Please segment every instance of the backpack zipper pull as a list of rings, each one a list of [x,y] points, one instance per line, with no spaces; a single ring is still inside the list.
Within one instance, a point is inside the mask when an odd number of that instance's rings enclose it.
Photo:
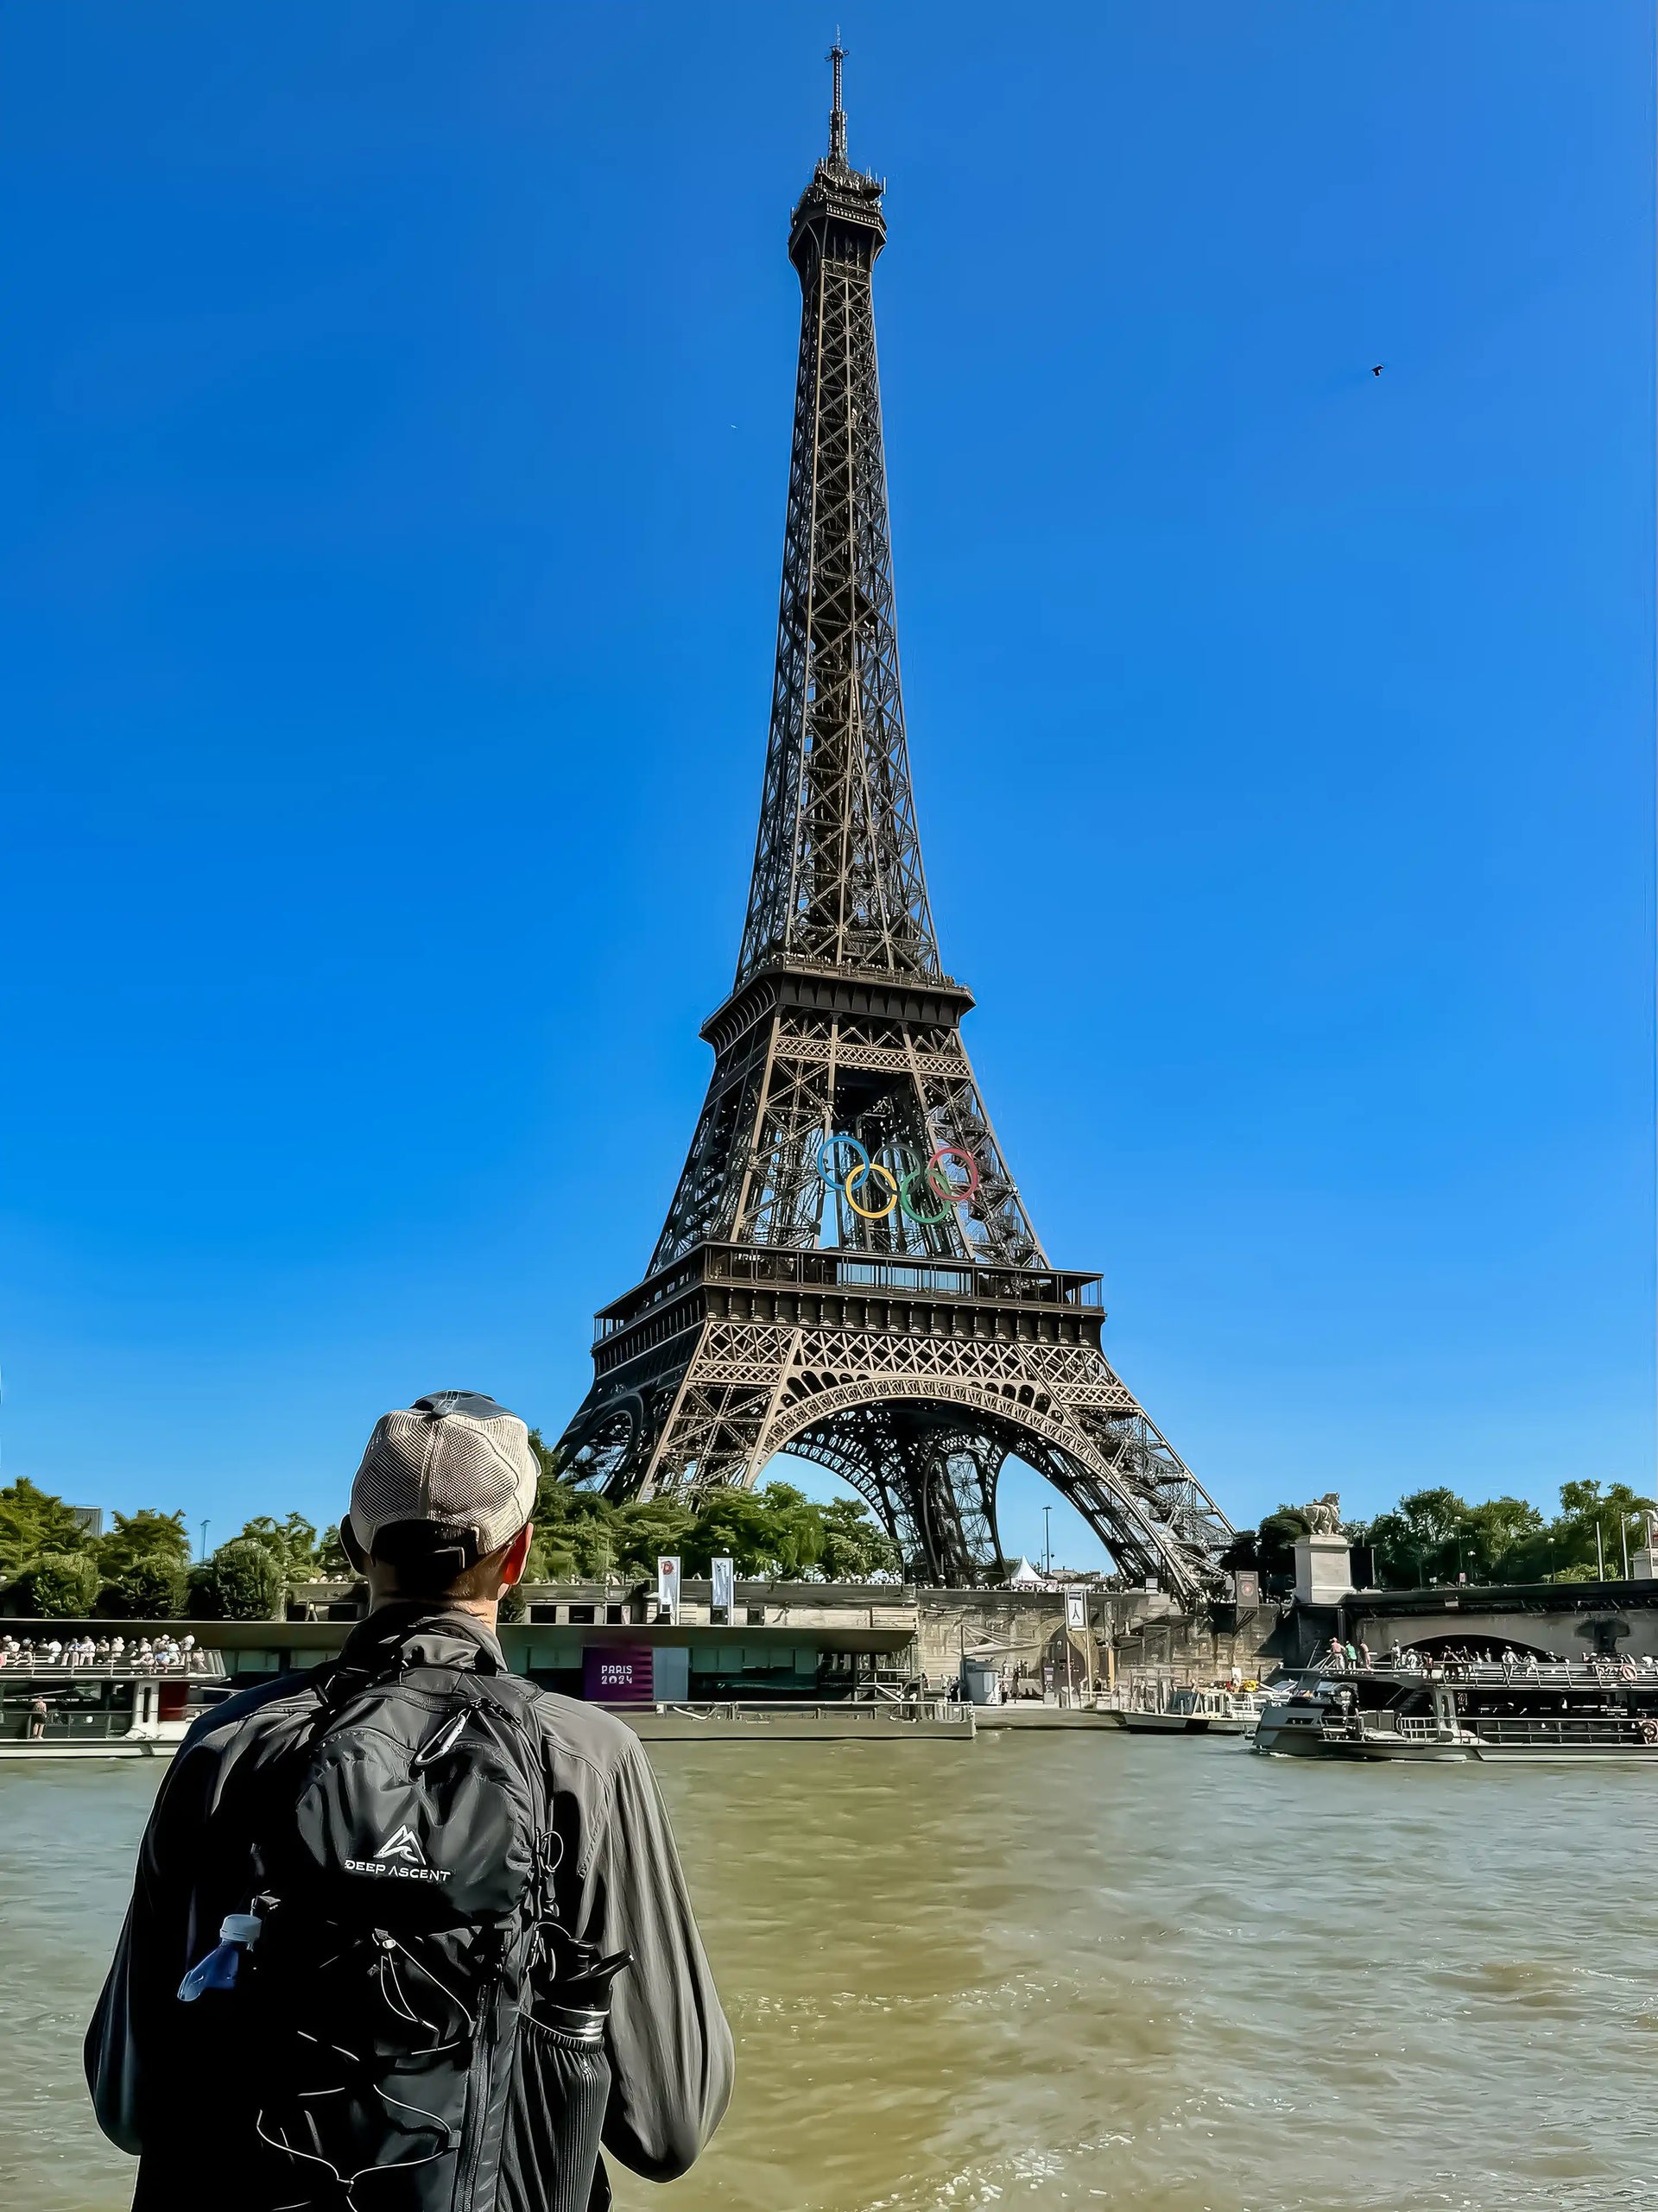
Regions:
[[[470,1710],[464,1710],[442,1726],[433,1737],[420,1748],[410,1761],[410,1773],[418,1773],[451,1750],[463,1731],[470,1716]]]

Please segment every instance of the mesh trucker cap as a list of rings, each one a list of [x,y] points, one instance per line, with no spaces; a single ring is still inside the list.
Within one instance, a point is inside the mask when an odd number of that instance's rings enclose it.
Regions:
[[[467,1565],[508,1543],[532,1516],[540,1469],[523,1421],[486,1395],[451,1390],[421,1397],[409,1409],[388,1412],[375,1426],[352,1484],[350,1514],[355,1533],[365,1551],[389,1558],[430,1550],[459,1548]]]

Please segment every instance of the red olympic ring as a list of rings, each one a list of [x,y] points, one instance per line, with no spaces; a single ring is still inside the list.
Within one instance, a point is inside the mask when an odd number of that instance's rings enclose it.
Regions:
[[[977,1162],[971,1154],[958,1147],[942,1146],[935,1152],[927,1164],[927,1179],[936,1196],[948,1204],[959,1204],[971,1198],[978,1190],[981,1178]],[[940,1169],[939,1163],[948,1157],[954,1157],[965,1164],[971,1179],[964,1190],[958,1190]]]

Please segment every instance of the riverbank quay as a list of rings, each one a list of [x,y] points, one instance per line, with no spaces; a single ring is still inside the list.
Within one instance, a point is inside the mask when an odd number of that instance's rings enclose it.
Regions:
[[[888,1707],[925,1708],[930,1725],[945,1726],[940,1700],[1020,1691],[1034,1711],[1084,1698],[1099,1677],[1103,1598],[1091,1590],[1089,1627],[1068,1631],[1060,1589],[958,1591],[895,1584],[739,1582],[730,1607],[715,1608],[710,1583],[690,1582],[674,1613],[656,1604],[654,1591],[594,1583],[526,1585],[498,1632],[509,1667],[551,1691],[621,1709],[813,1709],[811,1733],[828,1728],[832,1706]],[[164,1720],[180,1723],[215,1697],[283,1672],[308,1671],[336,1655],[362,1615],[361,1590],[348,1583],[311,1583],[289,1589],[282,1620],[174,1621],[7,1620],[18,1640],[42,1650],[119,1630],[130,1645],[191,1634],[199,1648],[199,1680],[163,1683]],[[29,1706],[44,1696],[53,1737],[93,1728],[92,1672],[36,1684],[28,1666],[0,1667],[0,1745],[30,1734]],[[116,1710],[130,1703],[104,1691],[104,1735],[126,1733]]]

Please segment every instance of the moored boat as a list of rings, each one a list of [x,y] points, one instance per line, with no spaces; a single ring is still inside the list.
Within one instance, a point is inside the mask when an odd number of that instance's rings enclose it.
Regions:
[[[1263,1706],[1258,1693],[1234,1690],[1224,1684],[1207,1687],[1184,1687],[1174,1691],[1167,1706],[1159,1710],[1124,1710],[1118,1714],[1122,1727],[1133,1733],[1174,1735],[1248,1735],[1255,1729]]]

